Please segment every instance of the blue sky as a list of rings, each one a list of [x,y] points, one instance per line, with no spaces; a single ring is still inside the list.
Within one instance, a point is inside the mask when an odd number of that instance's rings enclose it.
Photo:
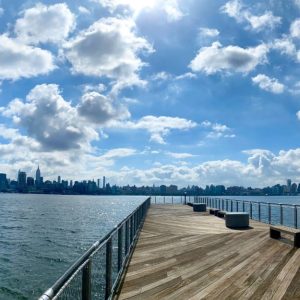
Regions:
[[[59,175],[66,179],[97,179],[105,175],[112,184],[159,184],[196,185],[216,184],[254,186],[262,186],[285,182],[287,178],[300,182],[300,156],[299,140],[300,118],[300,1],[244,1],[154,0],[145,1],[131,0],[31,1],[0,1],[0,170],[15,179],[17,170],[22,169],[32,176],[38,163],[45,178],[54,179]]]

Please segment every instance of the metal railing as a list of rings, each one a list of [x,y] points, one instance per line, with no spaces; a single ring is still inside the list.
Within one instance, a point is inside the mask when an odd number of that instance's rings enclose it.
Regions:
[[[299,228],[298,216],[300,212],[300,205],[264,202],[252,201],[245,200],[229,199],[210,197],[201,197],[195,196],[193,200],[194,203],[205,203],[209,207],[231,212],[235,211],[248,212],[251,219],[270,224],[275,225],[282,225],[290,227]]]
[[[91,248],[86,251],[81,258],[80,258],[66,271],[64,275],[57,280],[55,284],[42,295],[39,300],[69,300],[80,299],[84,300],[99,299],[111,299],[120,282],[126,266],[128,263],[144,221],[152,198],[148,198],[124,220],[104,237],[100,240],[93,244]]]
[[[152,202],[152,204],[184,204],[188,202],[191,202],[194,198],[194,196],[182,195],[177,195],[173,196],[171,195],[163,196],[159,195],[161,196],[155,195],[157,196],[151,196]]]

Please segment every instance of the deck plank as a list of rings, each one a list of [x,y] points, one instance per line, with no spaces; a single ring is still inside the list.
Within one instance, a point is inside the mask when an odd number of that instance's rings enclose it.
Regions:
[[[121,299],[141,300],[148,299],[261,299],[299,299],[300,289],[300,249],[293,248],[290,244],[269,238],[269,226],[260,222],[250,221],[250,230],[235,230],[226,228],[223,219],[204,213],[193,212],[191,207],[182,205],[151,205],[148,214],[130,263],[120,293],[114,298]]]

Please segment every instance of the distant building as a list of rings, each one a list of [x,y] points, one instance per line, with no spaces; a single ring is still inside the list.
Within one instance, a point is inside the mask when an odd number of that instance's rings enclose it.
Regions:
[[[24,172],[19,170],[18,175],[18,186],[20,189],[24,189],[26,186],[26,172]]]
[[[29,187],[33,187],[34,185],[34,178],[32,177],[27,177],[27,186]]]
[[[38,164],[38,169],[36,171],[36,182],[35,183],[38,188],[42,183],[41,176],[41,174],[40,169]]]
[[[61,176],[58,176],[58,184],[62,183],[61,182]]]
[[[103,177],[103,189],[107,188],[106,187],[106,179],[104,175]]]
[[[0,191],[5,191],[7,188],[7,181],[6,174],[2,173],[0,173]]]
[[[100,188],[100,179],[97,179],[97,187]]]

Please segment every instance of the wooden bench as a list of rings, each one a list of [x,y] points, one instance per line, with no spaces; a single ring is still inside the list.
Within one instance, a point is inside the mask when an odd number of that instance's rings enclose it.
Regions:
[[[217,216],[217,212],[218,214],[219,209],[210,208],[209,211],[210,214]]]
[[[294,247],[300,248],[300,230],[283,226],[270,226],[270,237],[276,239],[280,239],[281,237],[281,233],[286,233],[284,234],[292,235],[294,238]]]
[[[224,218],[226,214],[226,211],[221,211],[221,210],[217,212],[217,216],[221,218]]]

